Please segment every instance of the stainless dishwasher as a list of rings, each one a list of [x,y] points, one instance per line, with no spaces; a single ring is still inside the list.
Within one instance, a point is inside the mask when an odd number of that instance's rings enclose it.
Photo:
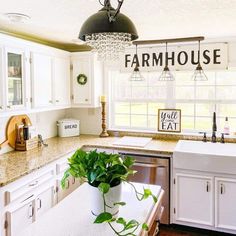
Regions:
[[[118,153],[122,155],[123,156],[130,156],[134,158],[135,159],[135,163],[133,169],[137,171],[138,172],[128,179],[134,182],[143,183],[149,184],[160,185],[165,192],[164,194],[164,198],[163,202],[164,210],[161,221],[161,223],[165,224],[169,224],[170,222],[170,214],[169,210],[170,202],[170,193],[169,195],[170,187],[170,158],[168,157],[156,156],[137,154],[121,152]]]

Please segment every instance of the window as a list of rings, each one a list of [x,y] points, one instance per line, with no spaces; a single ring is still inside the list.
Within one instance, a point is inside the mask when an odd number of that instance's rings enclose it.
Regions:
[[[182,132],[191,132],[210,131],[212,127],[212,114],[215,110],[217,114],[217,124],[219,132],[223,130],[225,117],[229,117],[230,127],[236,127],[236,71],[206,72],[209,81],[197,82],[191,80],[192,72],[175,72],[175,82],[163,82],[157,80],[159,73],[155,72],[149,72],[143,73],[146,81],[129,81],[130,73],[121,73],[117,70],[109,70],[109,80],[111,84],[110,122],[110,128],[117,129],[146,130],[157,131],[157,115],[158,109],[165,108],[176,108],[182,110]]]

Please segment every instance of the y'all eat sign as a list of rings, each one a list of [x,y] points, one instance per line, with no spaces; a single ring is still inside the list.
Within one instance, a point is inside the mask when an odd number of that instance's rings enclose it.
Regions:
[[[179,109],[159,109],[158,112],[158,131],[165,132],[181,132],[181,110]]]

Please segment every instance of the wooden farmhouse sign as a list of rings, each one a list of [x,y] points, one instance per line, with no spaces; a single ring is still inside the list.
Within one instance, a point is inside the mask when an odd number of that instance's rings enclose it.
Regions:
[[[138,54],[135,53],[135,48],[130,48],[126,49],[125,53],[120,55],[120,72],[131,72],[137,63],[141,71],[162,71],[164,67],[166,62],[171,70],[182,71],[191,71],[195,69],[198,63],[198,47],[196,42],[196,44],[176,46],[168,45],[168,52],[165,51],[165,47],[156,46],[150,47],[138,47]],[[228,68],[228,43],[213,43],[205,44],[201,44],[200,62],[204,70],[220,70]]]
[[[158,131],[165,132],[181,132],[181,110],[179,109],[158,109]]]

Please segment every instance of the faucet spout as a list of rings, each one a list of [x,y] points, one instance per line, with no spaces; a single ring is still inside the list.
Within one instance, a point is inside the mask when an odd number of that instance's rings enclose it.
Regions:
[[[215,143],[216,141],[216,133],[217,129],[216,120],[216,112],[214,112],[213,115],[213,119],[212,134],[212,142]]]

